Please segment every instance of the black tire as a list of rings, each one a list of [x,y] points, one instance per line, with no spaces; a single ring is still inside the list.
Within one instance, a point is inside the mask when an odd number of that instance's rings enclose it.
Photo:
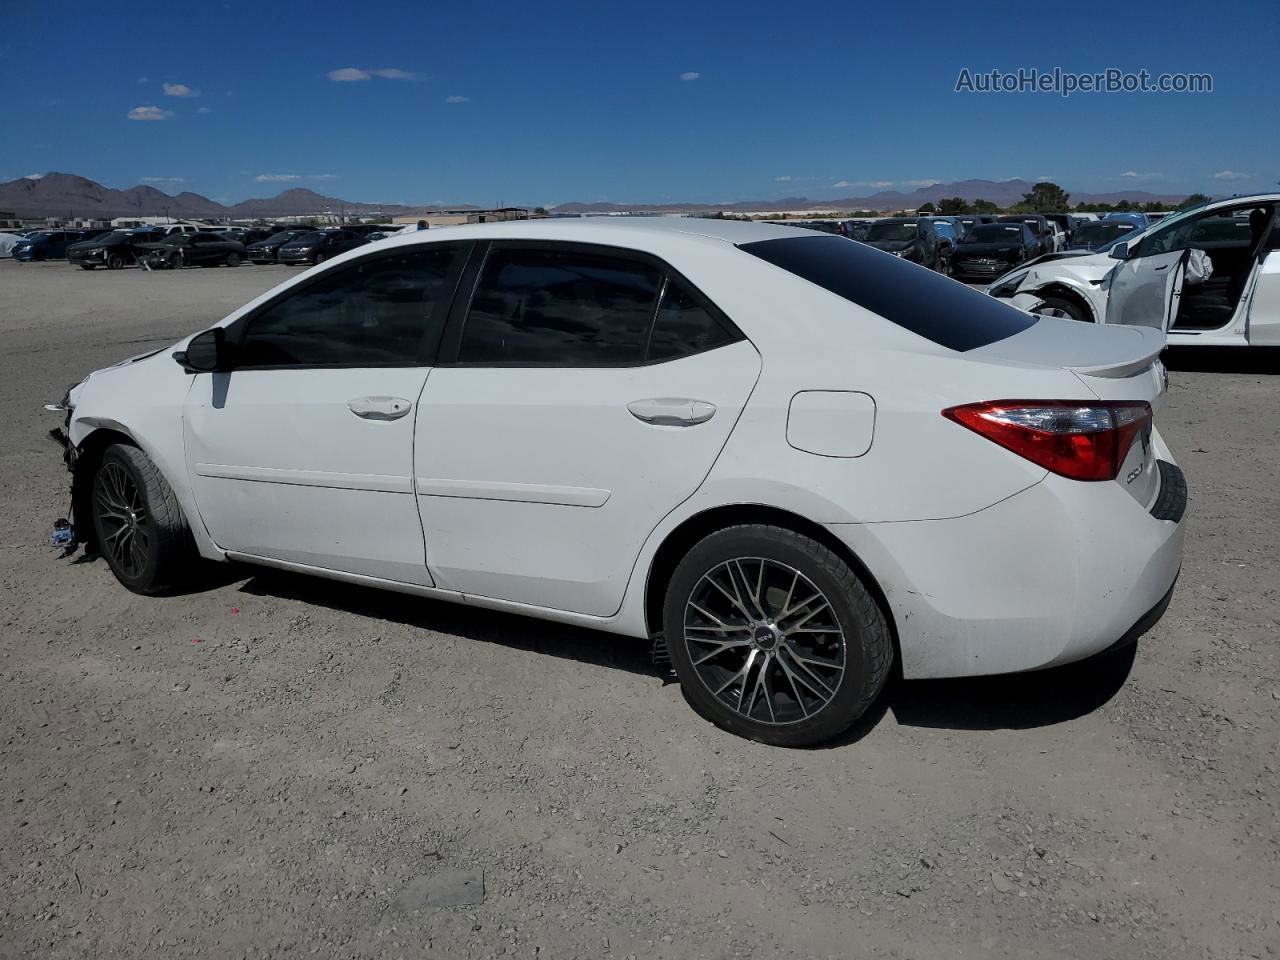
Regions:
[[[107,260],[107,267],[111,270],[118,270],[123,268],[125,264],[123,256],[119,254],[111,254]]]
[[[737,735],[779,746],[807,746],[826,741],[846,731],[871,706],[887,680],[893,656],[891,636],[883,612],[855,571],[830,548],[793,530],[765,525],[740,525],[712,533],[693,547],[674,570],[664,598],[663,625],[667,648],[687,701],[704,718]],[[732,582],[735,561],[745,607],[735,606],[723,589],[712,591],[708,578],[725,585]],[[803,604],[795,598],[806,586],[819,594]],[[732,637],[732,648],[716,650],[716,635]],[[726,615],[721,618],[701,604],[705,601]],[[686,617],[714,625],[700,626],[687,622]],[[759,607],[750,594],[760,592]]]
[[[90,501],[97,548],[118,580],[128,589],[139,594],[152,595],[170,590],[188,576],[195,554],[189,530],[175,495],[155,464],[138,448],[122,444],[113,444],[104,451],[94,475]]]
[[[318,252],[313,254],[311,259],[312,265],[318,265],[324,262],[327,258],[326,254],[322,252]]]
[[[227,255],[225,263],[227,267],[235,268],[240,265],[241,259],[238,253],[232,252]]]
[[[1092,317],[1088,314],[1076,303],[1068,299],[1055,297],[1047,297],[1033,312],[1040,314],[1062,317],[1080,322],[1093,323]]]
[[[181,269],[185,267],[185,256],[179,251],[171,255],[167,263],[168,269]]]
[[[81,269],[89,271],[94,270],[97,264],[91,264],[83,263],[79,265]]]

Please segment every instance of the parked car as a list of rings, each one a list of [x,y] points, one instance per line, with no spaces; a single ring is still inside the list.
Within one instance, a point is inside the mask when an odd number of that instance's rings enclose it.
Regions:
[[[830,220],[812,220],[810,221],[793,221],[791,225],[802,228],[826,233],[841,234],[841,228],[838,221]]]
[[[151,268],[179,269],[188,266],[212,267],[222,265],[237,267],[245,257],[246,251],[244,245],[213,232],[191,233],[173,233],[156,242],[141,245],[141,262]]]
[[[942,253],[942,246],[936,230],[928,217],[881,218],[872,225],[862,242],[896,256],[941,272],[945,269],[945,259]]]
[[[950,259],[950,273],[958,279],[994,279],[1004,274],[1011,268],[1037,255],[1039,244],[1026,223],[992,223],[976,225],[967,232]]]
[[[79,242],[68,246],[66,254],[68,262],[88,271],[100,266],[116,270],[135,263],[142,245],[160,240],[164,235],[160,230],[141,228],[136,229],[115,230],[103,233],[90,240]]]
[[[865,239],[866,235],[874,221],[867,219],[854,219],[841,222],[841,234],[848,238],[861,241]]]
[[[42,261],[54,259],[64,259],[69,245],[102,233],[97,230],[45,230],[33,233],[23,238],[12,247],[11,256],[17,261]]]
[[[360,236],[368,238],[373,234],[380,233],[396,229],[393,224],[385,223],[363,223],[359,224],[345,224],[340,228]]]
[[[276,262],[279,248],[286,243],[298,238],[316,232],[310,228],[291,228],[278,231],[265,238],[246,245],[246,255],[254,264],[272,263]]]
[[[242,243],[247,247],[270,237],[274,231],[266,229],[239,227],[233,227],[214,231],[226,239]]]
[[[318,264],[368,242],[366,238],[344,229],[329,229],[309,232],[286,242],[278,247],[277,258],[279,263],[302,264]]]
[[[1058,250],[1068,249],[1073,239],[1074,231],[1079,222],[1075,215],[1064,213],[1048,213],[1044,215],[1049,222],[1057,224],[1062,237]]]
[[[1143,228],[1129,221],[1104,219],[1082,223],[1074,229],[1072,242],[1068,245],[1067,250],[1076,250],[1093,251],[1102,248],[1123,235],[1140,232]]]
[[[1135,228],[1144,229],[1149,226],[1154,222],[1150,216],[1144,213],[1138,212],[1114,212],[1109,214],[1102,218],[1102,222],[1122,222],[1132,224]]]
[[[962,240],[964,234],[978,224],[995,222],[997,216],[990,214],[965,214],[955,217],[965,232],[961,234]]]
[[[73,471],[73,529],[130,590],[151,595],[175,586],[196,557],[250,562],[647,639],[660,633],[687,698],[705,717],[738,734],[785,746],[816,743],[842,733],[876,699],[895,664],[907,679],[1023,671],[1077,660],[1135,638],[1165,611],[1181,563],[1185,483],[1152,419],[1165,398],[1158,330],[1128,335],[1027,313],[859,242],[764,223],[586,218],[442,228],[360,248],[280,285],[210,328],[172,346],[93,373],[64,397],[67,460]]]
[[[0,259],[11,258],[13,247],[23,239],[20,234],[12,233],[0,232]]]
[[[944,262],[944,272],[949,272],[950,261],[962,237],[966,231],[957,218],[949,216],[934,216],[929,219],[939,237],[940,249],[940,255]]]
[[[999,216],[996,222],[1011,223],[1024,223],[1031,228],[1032,233],[1037,238],[1039,254],[1050,254],[1055,252],[1052,229],[1044,216],[1039,214],[1015,214]]]
[[[1118,236],[1105,249],[1089,254],[1069,254],[1046,262],[1032,261],[992,285],[990,293],[1034,312],[1098,323],[1151,327],[1166,333],[1169,345],[1280,346],[1280,227],[1277,223],[1280,193],[1218,200],[1169,215],[1150,227]]]

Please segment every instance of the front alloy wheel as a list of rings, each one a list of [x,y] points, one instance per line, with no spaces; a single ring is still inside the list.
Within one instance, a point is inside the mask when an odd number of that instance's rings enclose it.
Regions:
[[[125,579],[133,580],[141,577],[146,569],[151,550],[151,533],[148,513],[138,485],[131,473],[122,462],[110,461],[103,464],[94,486],[94,505],[95,517],[99,525],[99,547],[111,567]]]

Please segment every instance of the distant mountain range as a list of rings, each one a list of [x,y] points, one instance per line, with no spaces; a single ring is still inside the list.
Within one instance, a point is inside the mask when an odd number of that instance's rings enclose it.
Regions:
[[[86,178],[66,173],[49,173],[37,178],[26,177],[0,184],[0,210],[22,217],[72,216],[101,218],[168,216],[175,218],[263,218],[304,215],[343,210],[350,214],[412,215],[434,209],[393,204],[356,203],[322,195],[305,188],[288,189],[274,197],[249,199],[229,206],[188,191],[172,196],[145,184],[118,191]],[[716,211],[847,210],[889,211],[918,208],[922,204],[958,196],[970,201],[982,198],[1003,207],[1018,203],[1036,184],[1020,179],[1002,181],[972,180],[933,184],[909,192],[891,191],[826,200],[797,197],[717,203],[696,202],[656,204],[634,203],[565,203],[551,209],[559,213],[620,213],[624,212],[689,213]],[[1069,191],[1071,203],[1178,203],[1186,196],[1130,191],[1094,194]],[[474,205],[461,204],[450,209],[465,209]]]
[[[615,203],[566,203],[553,208],[557,212],[569,213],[652,212],[702,212],[719,210],[730,211],[868,210],[881,211],[913,210],[928,202],[937,203],[943,198],[961,197],[969,201],[984,199],[1005,208],[1018,203],[1036,184],[1020,179],[997,181],[976,179],[930,185],[907,192],[883,191],[864,196],[852,196],[828,200],[816,200],[805,197],[751,200],[712,204],[705,203],[639,204]],[[1186,194],[1158,194],[1137,190],[1106,193],[1077,192],[1065,187],[1073,204],[1115,204],[1126,200],[1132,203],[1177,203],[1185,199]]]

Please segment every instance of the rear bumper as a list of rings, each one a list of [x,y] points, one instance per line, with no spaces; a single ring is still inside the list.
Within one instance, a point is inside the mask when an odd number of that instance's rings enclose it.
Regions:
[[[1160,617],[1177,578],[1183,554],[1183,522],[1153,515],[1170,483],[1162,469],[1164,482],[1153,503],[1143,506],[1117,483],[1082,483],[1051,475],[1031,488],[975,514],[944,520],[828,526],[867,564],[885,593],[899,636],[904,677],[913,678],[955,677],[1028,671],[1081,660],[1140,634]]]

